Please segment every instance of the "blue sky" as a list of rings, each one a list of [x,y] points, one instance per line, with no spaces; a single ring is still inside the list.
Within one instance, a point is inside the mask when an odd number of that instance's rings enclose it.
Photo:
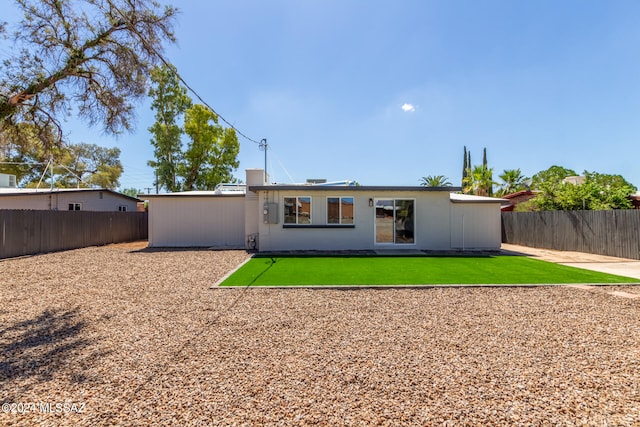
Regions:
[[[173,3],[181,10],[176,23],[177,45],[167,47],[166,55],[190,85],[227,120],[253,139],[267,138],[270,147],[268,168],[273,181],[302,183],[306,178],[353,179],[364,185],[418,185],[422,175],[446,175],[454,185],[460,185],[463,145],[471,151],[473,164],[480,164],[484,146],[495,177],[505,169],[520,168],[527,177],[555,164],[576,170],[620,174],[640,188],[640,143],[640,1],[552,0],[518,1],[508,0],[405,0],[391,1],[369,0],[194,0]],[[145,164],[154,157],[147,128],[154,122],[148,100],[139,104],[136,132],[114,139],[73,120],[66,124],[72,142],[87,142],[120,147],[125,171],[120,180],[122,188],[146,189],[153,186],[153,171]],[[244,168],[263,167],[264,155],[253,142],[242,139],[237,177],[244,179]]]

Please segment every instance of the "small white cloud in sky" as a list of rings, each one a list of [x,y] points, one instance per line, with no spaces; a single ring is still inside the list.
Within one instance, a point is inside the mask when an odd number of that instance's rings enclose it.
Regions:
[[[401,107],[404,112],[413,112],[415,111],[415,107],[412,104],[404,103]]]

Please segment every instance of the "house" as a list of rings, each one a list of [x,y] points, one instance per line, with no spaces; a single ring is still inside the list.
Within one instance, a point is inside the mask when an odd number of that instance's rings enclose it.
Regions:
[[[55,188],[25,189],[0,187],[0,209],[29,210],[61,210],[104,211],[127,211],[136,212],[137,204],[140,200],[111,190],[90,188],[70,189]]]
[[[539,191],[525,190],[520,191],[502,196],[502,198],[507,200],[509,204],[502,206],[501,210],[504,212],[507,211],[513,211],[518,204],[528,201],[535,197],[540,193]]]
[[[149,247],[164,247],[199,246],[219,248],[244,248],[262,251],[315,250],[368,250],[391,249],[440,250],[498,250],[501,243],[500,206],[504,199],[454,194],[460,188],[450,187],[421,187],[359,186],[349,180],[340,185],[333,183],[315,183],[288,185],[268,184],[263,169],[248,169],[246,186],[232,191],[199,191],[139,196],[149,201]]]

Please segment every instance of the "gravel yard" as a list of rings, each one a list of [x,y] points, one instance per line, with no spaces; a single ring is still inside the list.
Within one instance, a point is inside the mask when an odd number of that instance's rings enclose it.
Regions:
[[[230,288],[209,289],[218,279],[249,256],[241,251],[147,250],[142,243],[90,248],[0,261],[1,286],[0,313],[0,425],[314,425],[574,425],[625,426],[640,425],[640,300],[570,287],[502,288],[458,288],[333,290]],[[639,287],[615,286],[614,290],[639,295]]]

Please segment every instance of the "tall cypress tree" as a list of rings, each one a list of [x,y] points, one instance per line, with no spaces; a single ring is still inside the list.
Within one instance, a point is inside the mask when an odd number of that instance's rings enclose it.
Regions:
[[[485,189],[486,194],[489,196],[493,196],[492,170],[491,172],[488,167],[487,157],[487,153],[486,146],[483,150],[483,168],[488,174],[489,183],[488,183],[486,188]]]
[[[463,175],[462,192],[464,193],[468,193],[470,188],[469,180],[470,176],[470,171],[472,167],[471,162],[471,152],[466,150],[466,145],[464,148],[464,163],[463,161],[464,167]]]
[[[467,163],[467,152],[466,145],[464,146],[463,159],[462,179],[462,186],[464,186],[465,180],[465,179],[467,176],[467,170],[469,166]]]

